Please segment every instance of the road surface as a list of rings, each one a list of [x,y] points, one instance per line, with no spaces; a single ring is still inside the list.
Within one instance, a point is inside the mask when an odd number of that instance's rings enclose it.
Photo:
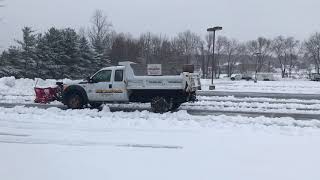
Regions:
[[[284,93],[272,93],[252,92],[236,92],[218,91],[201,91],[197,92],[197,95],[202,96],[232,96],[240,98],[248,97],[253,98],[265,98],[284,99],[292,99],[311,100],[320,100],[320,94],[304,94]]]

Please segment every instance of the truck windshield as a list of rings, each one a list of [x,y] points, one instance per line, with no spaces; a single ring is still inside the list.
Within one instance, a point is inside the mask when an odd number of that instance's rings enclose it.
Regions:
[[[92,77],[93,82],[97,82],[95,83],[102,82],[110,82],[111,78],[112,71],[110,70],[102,70]]]

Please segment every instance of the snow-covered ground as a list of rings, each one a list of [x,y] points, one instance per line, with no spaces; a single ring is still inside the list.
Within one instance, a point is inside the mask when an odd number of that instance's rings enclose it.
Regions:
[[[262,180],[279,179],[302,180],[300,179],[316,180],[320,178],[318,167],[320,147],[319,141],[320,135],[320,121],[295,121],[289,118],[253,118],[218,116],[192,116],[183,111],[159,115],[147,112],[137,112],[125,113],[121,112],[111,113],[106,107],[101,111],[87,109],[83,110],[62,110],[55,108],[44,110],[33,108],[18,107],[14,108],[0,108],[0,177],[7,180],[31,179],[35,180],[80,179],[177,179],[190,180],[199,179]]]
[[[307,80],[290,80],[268,81],[259,81],[255,84],[254,81],[244,81],[246,80],[238,81],[233,81],[225,79],[215,79],[214,82],[217,91],[221,91],[244,92],[252,92],[275,93],[291,93],[314,94],[320,94],[320,82],[318,82]],[[203,79],[201,80],[202,86],[202,90],[208,90],[211,83],[211,80],[207,79]]]
[[[176,113],[156,114],[147,111],[137,112],[110,112],[106,105],[101,112],[93,109],[73,110],[63,110],[56,108],[43,109],[19,106],[12,108],[0,107],[0,179],[11,180],[30,179],[34,180],[105,179],[137,179],[141,180],[148,179],[175,179],[192,180],[196,179],[251,180],[281,180],[285,179],[296,180],[306,179],[311,180],[316,180],[320,179],[318,171],[320,144],[320,121],[316,120],[300,121],[288,117],[278,118],[232,116],[220,115],[196,116],[188,114],[186,110],[232,111],[255,112],[273,112],[309,114],[320,114],[319,100],[280,99],[260,98],[211,97],[200,96],[197,103],[186,103]],[[215,84],[218,91],[235,91],[302,93],[320,93],[320,84],[316,82],[294,80],[290,81],[258,82],[216,80]],[[43,80],[15,79],[11,77],[0,78],[0,103],[32,103],[34,98],[33,86],[50,86],[55,84],[55,80]],[[148,104],[111,104],[110,107],[150,108]],[[203,80],[205,90],[210,82]]]

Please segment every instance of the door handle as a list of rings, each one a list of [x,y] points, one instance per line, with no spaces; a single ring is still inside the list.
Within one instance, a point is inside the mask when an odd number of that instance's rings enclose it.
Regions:
[[[112,84],[109,84],[109,89],[112,89]]]

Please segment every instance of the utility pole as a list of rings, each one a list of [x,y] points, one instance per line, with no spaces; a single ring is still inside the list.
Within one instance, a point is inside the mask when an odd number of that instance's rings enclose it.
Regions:
[[[317,60],[318,58],[317,67],[317,74],[320,74],[319,61],[320,63],[320,47],[318,44],[317,46]]]
[[[261,54],[260,52],[253,53],[255,54],[253,55],[257,56],[256,59],[256,64],[255,77],[254,82],[257,83],[257,80],[258,66]]]
[[[219,26],[215,26],[217,27],[209,28],[208,27],[207,32],[213,32],[213,49],[212,58],[211,77],[211,84],[213,87],[214,72],[213,73],[214,69],[216,72],[215,65],[215,32],[223,29],[223,28]]]

